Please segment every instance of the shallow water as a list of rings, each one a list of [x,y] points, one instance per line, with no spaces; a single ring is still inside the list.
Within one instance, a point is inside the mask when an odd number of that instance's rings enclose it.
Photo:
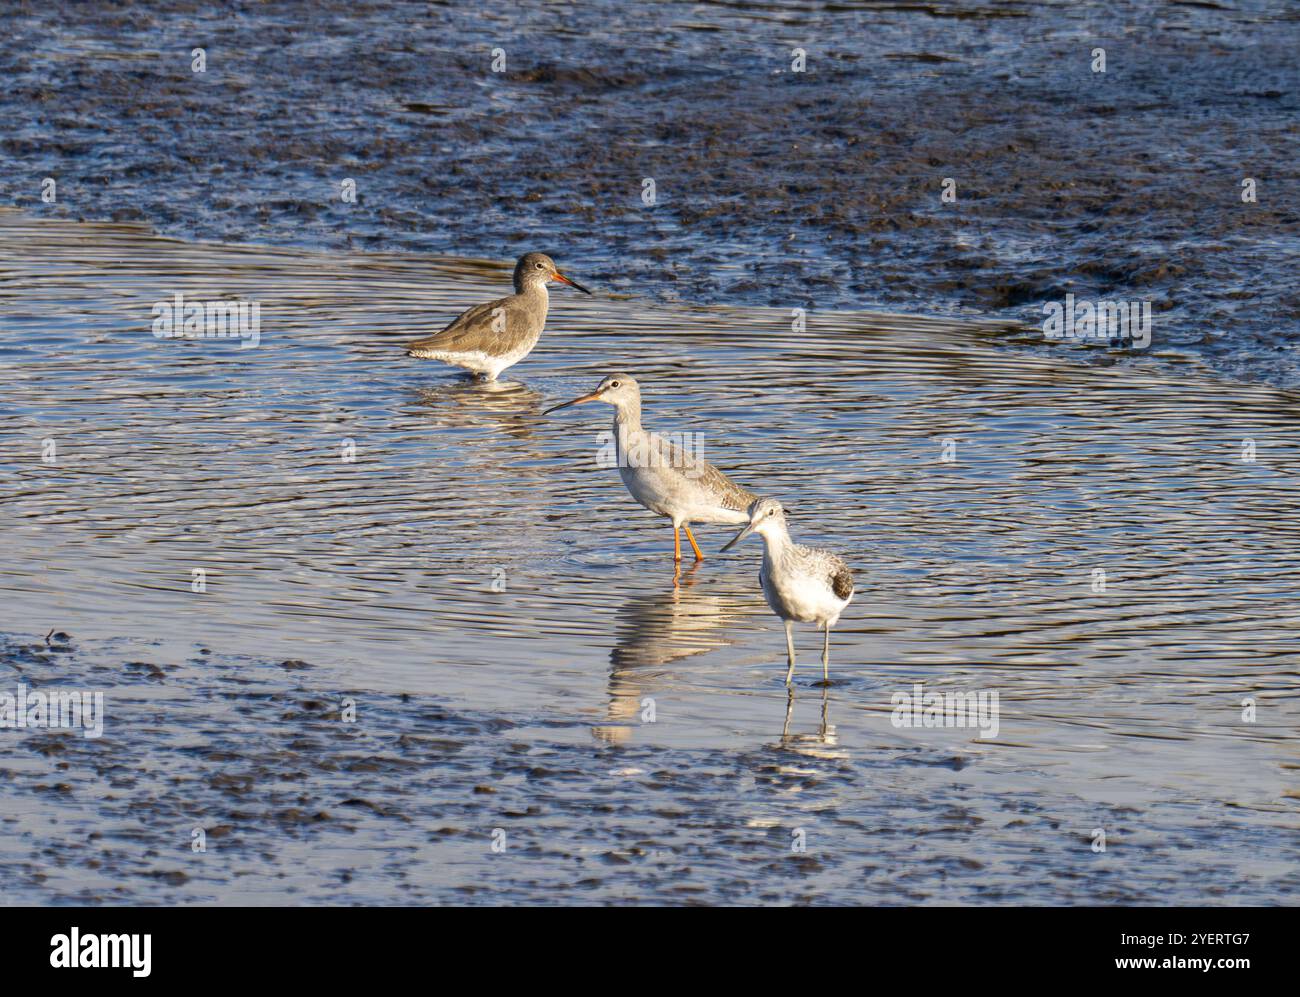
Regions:
[[[1297,894],[1297,655],[1300,650],[1296,395],[1218,380],[1190,358],[1157,372],[1082,363],[1078,349],[1023,357],[1002,349],[1005,326],[854,313],[814,314],[797,336],[784,309],[691,308],[556,291],[546,336],[508,383],[480,387],[403,354],[400,346],[506,286],[509,273],[494,263],[173,242],[131,225],[80,225],[0,212],[0,467],[5,493],[3,681],[105,691],[105,736],[6,731],[0,846],[8,902],[1280,903]],[[833,636],[831,688],[819,688],[818,634],[802,628],[795,698],[786,700],[782,631],[757,593],[758,542],[718,557],[728,529],[698,529],[708,560],[673,583],[670,528],[635,505],[595,455],[608,415],[593,405],[539,416],[619,368],[639,377],[651,429],[702,432],[705,454],[750,487],[788,502],[797,539],[838,549],[856,570],[858,594]],[[151,304],[177,293],[261,302],[261,346],[154,339]],[[894,727],[890,698],[920,682],[931,689],[998,692],[1000,733]],[[208,852],[191,851],[192,828],[208,831]],[[206,592],[190,591],[195,567],[206,572]]]

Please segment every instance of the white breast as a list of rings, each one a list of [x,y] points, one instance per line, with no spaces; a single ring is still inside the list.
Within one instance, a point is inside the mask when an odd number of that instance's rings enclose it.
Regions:
[[[770,608],[781,618],[798,621],[835,624],[849,601],[836,596],[828,579],[817,573],[800,572],[786,560],[774,561],[765,553],[760,579],[763,593]]]

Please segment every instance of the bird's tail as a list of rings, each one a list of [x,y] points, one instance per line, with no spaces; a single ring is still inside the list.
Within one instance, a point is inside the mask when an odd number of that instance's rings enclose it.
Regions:
[[[445,351],[437,347],[432,340],[421,340],[410,344],[407,349],[406,355],[412,357],[431,359],[437,359],[441,357]]]

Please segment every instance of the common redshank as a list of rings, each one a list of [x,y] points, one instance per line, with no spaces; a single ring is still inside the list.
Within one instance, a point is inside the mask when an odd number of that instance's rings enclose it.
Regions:
[[[714,466],[659,435],[643,429],[641,422],[641,396],[638,382],[628,374],[618,373],[605,377],[593,392],[546,410],[543,416],[570,406],[593,401],[604,402],[615,407],[614,436],[619,474],[631,496],[645,508],[672,521],[674,530],[674,562],[681,562],[680,531],[684,529],[697,561],[704,559],[690,528],[691,523],[740,524],[748,521],[746,510],[758,496],[732,481]]]
[[[784,508],[773,498],[759,498],[748,507],[748,524],[721,550],[726,551],[755,532],[764,540],[764,554],[760,575],[761,588],[769,607],[785,624],[789,667],[786,678],[786,685],[791,684],[795,665],[795,656],[792,631],[794,622],[812,622],[823,628],[825,634],[822,661],[825,681],[829,681],[829,632],[851,600],[854,590],[852,574],[843,559],[828,551],[811,548],[794,543],[789,533]]]
[[[546,284],[554,279],[591,295],[589,290],[560,272],[551,258],[543,253],[528,253],[517,261],[513,276],[515,294],[472,307],[436,334],[411,344],[408,349],[409,356],[439,360],[472,373],[488,381],[495,380],[501,372],[523,359],[536,345],[544,328],[549,298]]]

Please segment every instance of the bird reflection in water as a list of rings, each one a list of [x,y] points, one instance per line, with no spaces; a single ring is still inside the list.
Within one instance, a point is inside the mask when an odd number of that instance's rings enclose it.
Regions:
[[[536,440],[535,413],[544,396],[521,382],[501,381],[478,381],[468,378],[457,378],[434,386],[422,388],[416,392],[418,404],[436,415],[440,426],[455,428],[488,428],[497,430],[522,441]]]
[[[788,687],[788,692],[785,719],[780,744],[781,748],[816,757],[827,757],[840,754],[836,752],[829,752],[825,749],[837,747],[838,739],[836,729],[829,721],[829,687],[823,684],[821,702],[820,723],[816,733],[797,733],[791,734],[790,730],[795,704],[795,695],[793,687]]]
[[[721,596],[695,585],[699,564],[674,576],[674,587],[660,592],[636,592],[624,604],[618,615],[616,646],[611,651],[606,724],[592,728],[596,738],[613,743],[626,743],[650,706],[641,701],[657,687],[664,674],[663,666],[733,644],[721,631],[743,615],[744,603],[731,596]]]

